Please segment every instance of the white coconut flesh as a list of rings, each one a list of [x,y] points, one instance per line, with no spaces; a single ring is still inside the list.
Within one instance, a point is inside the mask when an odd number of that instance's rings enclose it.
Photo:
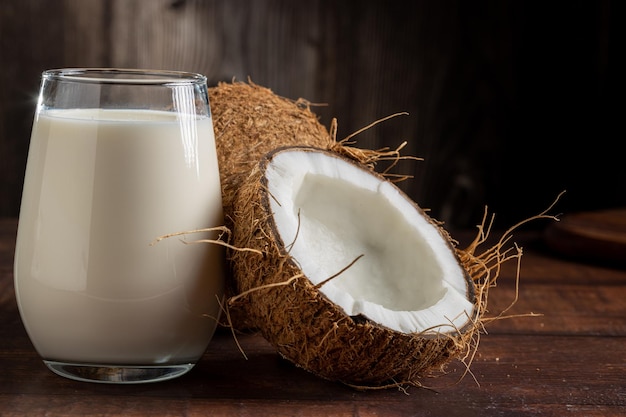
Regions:
[[[343,309],[348,316],[361,315],[374,322],[396,331],[406,333],[452,333],[458,331],[471,321],[474,309],[473,296],[465,273],[447,240],[406,195],[390,182],[369,171],[332,154],[299,149],[279,152],[274,154],[265,171],[270,204],[276,227],[286,249],[307,278],[315,285],[325,282],[319,288],[326,298]]]

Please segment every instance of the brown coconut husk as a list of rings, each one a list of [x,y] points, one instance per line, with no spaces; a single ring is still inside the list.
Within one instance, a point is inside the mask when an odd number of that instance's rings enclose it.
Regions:
[[[278,236],[266,202],[267,196],[262,179],[263,167],[269,153],[283,146],[309,146],[331,151],[355,161],[371,171],[381,159],[400,159],[399,150],[365,150],[351,147],[349,140],[336,141],[336,120],[331,126],[330,133],[321,125],[306,100],[290,100],[275,95],[271,90],[254,84],[237,82],[220,84],[208,90],[213,114],[226,220],[226,224],[232,232],[233,245],[228,253],[234,276],[228,286],[225,324],[235,329],[258,328],[284,358],[318,376],[360,388],[383,388],[407,385],[423,386],[423,378],[441,374],[446,364],[456,358],[466,364],[468,370],[477,348],[484,325],[491,321],[506,317],[506,310],[495,316],[485,317],[489,288],[495,287],[501,264],[511,259],[521,259],[522,249],[509,243],[511,229],[493,246],[481,252],[478,248],[486,241],[490,228],[486,215],[474,241],[467,249],[456,249],[461,263],[472,279],[476,296],[476,310],[470,327],[434,337],[430,334],[404,334],[384,328],[362,317],[350,317],[325,298],[300,271]],[[456,248],[456,243],[439,222],[443,234]],[[549,217],[545,212],[530,219]]]
[[[391,330],[361,316],[348,316],[341,308],[330,301],[318,289],[323,284],[313,285],[302,272],[288,250],[289,245],[282,241],[270,209],[270,200],[264,172],[274,153],[283,151],[279,149],[265,156],[244,182],[234,202],[236,216],[233,234],[234,246],[255,250],[233,252],[232,258],[239,294],[229,300],[229,306],[242,305],[250,321],[277,350],[279,354],[296,365],[322,378],[340,382],[361,389],[376,389],[403,386],[424,386],[424,379],[444,374],[446,365],[456,358],[465,364],[468,372],[486,323],[506,317],[506,309],[495,316],[486,317],[489,289],[495,287],[502,263],[514,259],[521,260],[522,250],[515,245],[510,245],[511,233],[518,225],[506,232],[496,244],[480,252],[480,246],[487,240],[493,219],[489,223],[486,213],[475,240],[465,249],[455,249],[461,264],[470,277],[475,306],[474,316],[470,318],[470,324],[462,329],[450,328],[448,332],[403,333]],[[439,223],[417,209],[439,228],[441,234],[455,248],[456,242]],[[544,212],[526,221],[540,218],[554,218]]]

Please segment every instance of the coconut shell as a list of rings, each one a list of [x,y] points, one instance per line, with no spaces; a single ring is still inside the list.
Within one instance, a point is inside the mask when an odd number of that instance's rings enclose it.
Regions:
[[[420,378],[438,371],[447,362],[467,351],[476,326],[465,329],[466,333],[453,335],[411,334],[394,331],[360,316],[351,317],[324,296],[302,273],[294,259],[287,252],[278,232],[271,211],[264,172],[274,153],[265,156],[241,185],[234,201],[234,246],[254,249],[259,252],[235,252],[231,257],[239,293],[243,293],[233,304],[244,304],[249,319],[284,358],[320,377],[359,387],[376,387],[400,384],[420,385]]]

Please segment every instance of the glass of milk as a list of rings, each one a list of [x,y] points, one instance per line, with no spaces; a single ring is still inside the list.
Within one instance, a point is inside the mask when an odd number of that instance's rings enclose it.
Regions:
[[[224,247],[214,243],[196,242],[219,239],[219,232],[208,230],[223,225],[221,191],[206,78],[199,74],[176,72],[93,68],[44,71],[32,131],[19,219],[14,268],[16,295],[22,320],[33,344],[47,366],[56,373],[75,380],[114,383],[137,383],[159,381],[178,377],[189,371],[203,355],[217,326],[224,290]],[[192,232],[162,239],[157,238],[181,232]]]

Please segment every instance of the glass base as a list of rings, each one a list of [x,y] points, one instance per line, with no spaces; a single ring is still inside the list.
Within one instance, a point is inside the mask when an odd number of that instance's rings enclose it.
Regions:
[[[171,365],[129,366],[102,365],[96,364],[78,364],[44,360],[43,361],[50,370],[61,376],[78,381],[89,382],[115,384],[136,384],[143,383],[158,382],[176,378],[186,373],[194,367],[194,363]]]

